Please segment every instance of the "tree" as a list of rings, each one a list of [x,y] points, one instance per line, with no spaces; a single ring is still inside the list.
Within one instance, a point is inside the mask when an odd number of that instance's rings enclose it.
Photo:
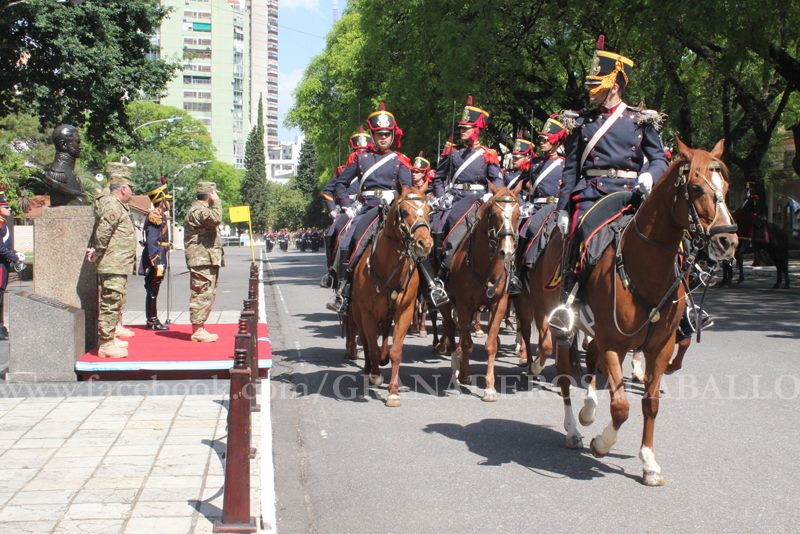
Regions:
[[[311,197],[317,195],[319,188],[316,173],[317,158],[316,151],[313,141],[304,139],[299,156],[295,183],[297,188],[304,196]]]
[[[267,226],[267,194],[266,165],[264,151],[264,133],[262,99],[260,97],[259,102],[257,123],[250,132],[245,147],[245,172],[240,184],[241,199],[250,206],[252,224],[254,231],[262,232]]]
[[[0,115],[22,111],[38,116],[43,128],[48,129],[65,121],[82,129],[94,145],[103,148],[125,140],[132,129],[126,113],[126,104],[137,97],[151,98],[159,96],[177,66],[149,56],[157,50],[151,40],[167,11],[160,3],[150,0],[128,0],[124,2],[111,2],[100,0],[84,0],[78,5],[62,3],[49,0],[29,0],[0,9]]]

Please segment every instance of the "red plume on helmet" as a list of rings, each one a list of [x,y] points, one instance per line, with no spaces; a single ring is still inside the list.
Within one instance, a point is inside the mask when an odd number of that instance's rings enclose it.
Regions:
[[[475,129],[471,135],[470,140],[471,142],[475,142],[481,130],[487,126],[487,120],[490,114],[484,110],[473,105],[473,99],[470,94],[467,99],[467,103],[463,111],[461,119],[458,123],[460,127],[469,127]]]
[[[544,124],[542,129],[539,133],[539,137],[545,137],[547,140],[554,148],[563,143],[566,139],[567,131],[562,123],[558,119],[558,113],[553,113]]]
[[[595,50],[604,50],[605,40],[605,38],[604,34],[600,34],[597,39]]]

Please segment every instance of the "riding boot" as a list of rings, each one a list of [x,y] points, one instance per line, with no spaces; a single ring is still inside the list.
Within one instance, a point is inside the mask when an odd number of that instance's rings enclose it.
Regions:
[[[509,280],[507,290],[507,294],[510,296],[515,296],[520,294],[522,290],[522,285],[520,279],[516,273],[516,269],[512,268],[509,273]]]
[[[146,329],[159,331],[170,330],[167,326],[161,323],[158,317],[157,306],[157,295],[146,295]]]
[[[334,273],[331,269],[323,276],[319,283],[320,287],[328,289],[332,289],[334,285]]]
[[[570,240],[565,250],[565,256],[562,262],[561,274],[562,304],[552,311],[548,319],[548,324],[554,336],[564,342],[570,344],[574,336],[576,315],[573,305],[579,288],[575,271],[577,251],[577,245]]]
[[[423,282],[421,288],[429,304],[435,308],[438,308],[450,302],[444,287],[444,282],[440,279],[433,276],[433,268],[428,258],[417,260],[417,265]]]
[[[713,318],[704,310],[697,305],[694,305],[694,311],[690,311],[690,305],[686,305],[685,309],[676,334],[676,343],[686,339],[690,338],[695,334],[697,330],[696,326],[699,318],[699,327],[701,331],[713,326],[714,322]]]
[[[352,272],[348,267],[349,251],[340,250],[340,258],[338,272],[341,281],[339,291],[334,295],[333,299],[326,304],[326,308],[341,315],[347,314],[350,304],[350,298],[352,290]]]
[[[0,290],[0,340],[7,340],[9,339],[8,335],[8,331],[4,324],[4,298],[5,290]]]

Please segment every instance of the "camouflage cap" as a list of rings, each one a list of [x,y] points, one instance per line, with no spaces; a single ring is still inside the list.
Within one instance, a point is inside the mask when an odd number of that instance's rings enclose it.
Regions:
[[[199,181],[196,186],[196,193],[200,194],[202,193],[209,194],[215,191],[216,187],[216,183],[209,181]]]
[[[132,185],[131,178],[133,169],[136,164],[130,164],[125,157],[124,161],[116,162],[110,162],[106,164],[106,169],[109,179],[109,185],[120,184],[126,184],[130,186]]]

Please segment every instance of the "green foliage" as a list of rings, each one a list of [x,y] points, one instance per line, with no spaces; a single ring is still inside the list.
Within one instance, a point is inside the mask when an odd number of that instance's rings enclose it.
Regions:
[[[158,29],[166,11],[156,0],[128,0],[124,2],[112,2],[101,0],[84,0],[77,5],[46,0],[27,0],[0,10],[0,115],[22,111],[37,115],[46,130],[64,121],[82,129],[93,145],[102,148],[126,141],[132,128],[126,113],[126,105],[130,99],[157,97],[172,76],[176,66],[148,56],[155,49],[150,38]]]
[[[264,150],[264,130],[262,100],[260,97],[259,102],[257,125],[250,131],[245,148],[245,172],[240,184],[241,199],[250,206],[251,219],[254,232],[262,232],[267,228],[268,224],[266,165]]]

